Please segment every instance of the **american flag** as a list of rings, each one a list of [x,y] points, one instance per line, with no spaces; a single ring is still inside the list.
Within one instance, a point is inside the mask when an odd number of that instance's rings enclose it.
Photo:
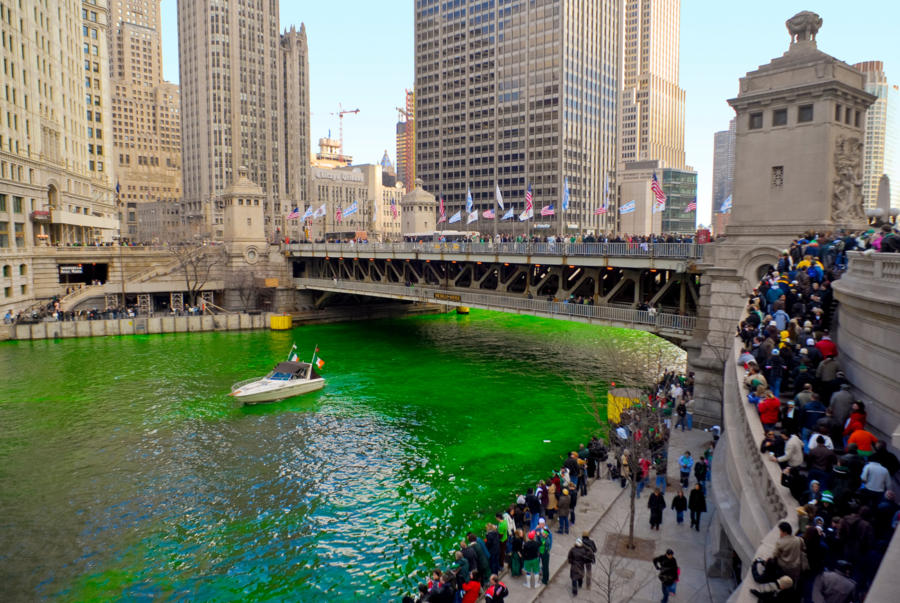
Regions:
[[[392,199],[390,204],[392,216],[396,220],[398,216],[398,212],[395,199]]]
[[[604,205],[594,211],[595,215],[602,215],[607,213],[608,209],[606,205]]]
[[[651,189],[655,196],[656,200],[656,204],[660,205],[665,204],[666,200],[666,196],[663,191],[660,185],[655,172],[654,172],[652,176]]]
[[[300,213],[299,208],[295,207],[286,217],[287,220],[292,220],[297,219],[300,217]]]
[[[552,205],[542,207],[541,211],[541,215],[542,217],[551,216],[555,214],[555,212],[553,204],[550,204]]]
[[[525,211],[527,212],[533,208],[533,199],[532,186],[529,184],[525,197],[525,204],[526,202]]]
[[[335,216],[336,218],[336,222],[341,224],[342,220],[342,210],[341,208],[337,208]]]
[[[688,204],[685,209],[685,213],[691,212],[696,210],[697,209],[697,205],[696,200]]]
[[[482,217],[485,219],[493,219],[495,218],[495,214],[493,210],[491,209],[487,209],[482,212]]]

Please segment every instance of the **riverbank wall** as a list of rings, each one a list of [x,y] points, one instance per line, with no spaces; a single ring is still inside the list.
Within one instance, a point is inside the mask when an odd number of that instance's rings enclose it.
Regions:
[[[0,341],[15,340],[32,340],[173,333],[268,329],[274,313],[233,313],[231,314],[192,316],[166,316],[56,322],[52,321],[30,324],[0,325]],[[431,304],[401,305],[396,304],[381,304],[373,306],[336,307],[290,313],[294,327],[306,324],[317,324],[399,317],[410,315],[439,313],[447,310],[446,306]]]

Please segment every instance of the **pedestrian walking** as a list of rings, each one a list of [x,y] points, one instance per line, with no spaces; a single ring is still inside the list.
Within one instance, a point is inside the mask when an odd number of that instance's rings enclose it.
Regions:
[[[706,494],[706,488],[705,484],[708,467],[707,463],[705,458],[701,457],[696,461],[694,468],[694,473],[697,480],[697,483],[701,485],[704,494]]]
[[[690,511],[691,527],[696,529],[696,531],[700,532],[700,522],[701,514],[707,511],[705,495],[700,484],[698,483],[691,492],[689,498],[688,507]]]
[[[677,493],[671,503],[671,507],[676,513],[676,519],[678,524],[682,524],[683,522],[684,511],[687,510],[687,499],[684,495],[683,491],[680,487]]]
[[[662,603],[667,603],[670,596],[676,594],[676,587],[679,575],[679,568],[672,549],[667,549],[666,553],[653,559],[654,566],[659,572],[658,576],[661,582],[662,592]]]
[[[585,587],[584,585],[585,590],[590,590],[591,584],[591,572],[593,563],[596,562],[597,545],[590,537],[590,531],[584,531],[581,539],[585,548],[591,552],[591,560],[585,564]]]
[[[577,595],[579,588],[583,586],[585,575],[585,566],[594,561],[594,553],[585,547],[581,538],[577,538],[573,546],[568,553],[568,560],[570,567],[570,576],[572,587],[572,594]]]
[[[692,456],[690,451],[686,451],[679,459],[678,461],[680,472],[681,483],[683,488],[689,488],[689,481],[690,473],[694,463]]]
[[[523,548],[525,543],[524,534],[521,529],[517,529],[514,533],[511,539],[510,564],[510,571],[512,576],[516,577],[522,575],[523,565]]]
[[[686,427],[686,422],[687,408],[685,403],[686,402],[682,401],[677,404],[675,411],[678,418],[677,419],[674,429],[677,430],[680,425],[683,433]]]
[[[654,492],[650,496],[648,502],[648,507],[650,510],[650,528],[659,531],[659,528],[662,521],[663,512],[666,507],[666,502],[659,488],[654,488]]]

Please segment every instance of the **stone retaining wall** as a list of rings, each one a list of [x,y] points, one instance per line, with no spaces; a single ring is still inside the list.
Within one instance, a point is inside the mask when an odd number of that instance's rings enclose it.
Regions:
[[[242,314],[220,315],[144,317],[99,320],[89,321],[44,322],[33,324],[5,325],[0,328],[0,340],[31,340],[65,338],[152,334],[167,333],[264,329],[269,327],[271,313],[252,314]]]

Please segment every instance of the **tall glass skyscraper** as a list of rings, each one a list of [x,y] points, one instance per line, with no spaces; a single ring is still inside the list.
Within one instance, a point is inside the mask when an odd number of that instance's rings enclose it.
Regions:
[[[866,209],[874,208],[877,202],[879,182],[882,175],[886,174],[890,177],[892,196],[892,207],[900,207],[900,160],[897,156],[898,150],[898,127],[900,127],[900,92],[898,86],[889,84],[881,61],[867,61],[853,65],[865,75],[865,90],[878,98],[866,113],[864,151],[863,198]]]
[[[554,204],[558,230],[611,230],[615,223],[615,208],[602,215],[594,211],[615,197],[616,176],[618,83],[620,79],[620,54],[624,0],[415,0],[416,79],[416,171],[427,189],[444,197],[448,215],[465,206],[469,190],[476,208],[492,208],[497,185],[505,201],[522,212],[527,188],[532,187],[536,217],[543,206]],[[569,189],[569,212],[560,215],[566,181]]]

